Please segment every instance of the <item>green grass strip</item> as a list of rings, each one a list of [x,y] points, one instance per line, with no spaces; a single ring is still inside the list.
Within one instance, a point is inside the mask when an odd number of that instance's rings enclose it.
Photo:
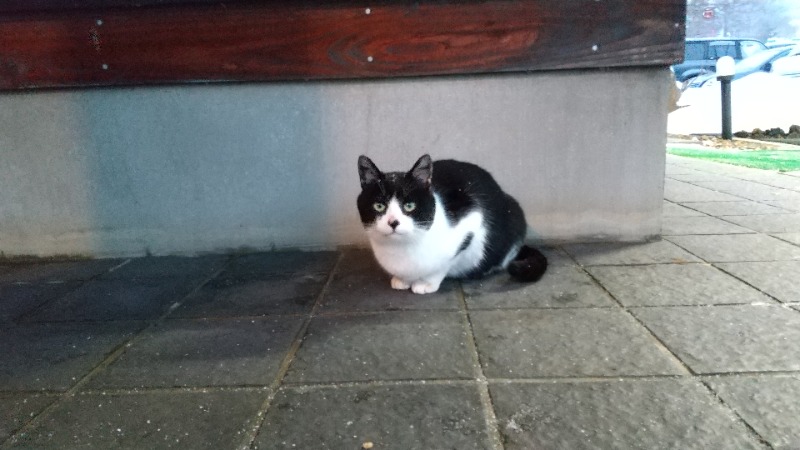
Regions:
[[[727,150],[707,149],[695,149],[675,147],[668,147],[667,152],[674,155],[689,157],[742,166],[767,170],[789,171],[800,170],[800,151],[791,151],[739,150],[731,149]]]

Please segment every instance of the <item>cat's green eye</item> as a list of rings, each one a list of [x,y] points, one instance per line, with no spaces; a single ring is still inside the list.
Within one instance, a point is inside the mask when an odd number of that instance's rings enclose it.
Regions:
[[[416,204],[413,202],[407,202],[403,204],[403,209],[407,212],[411,212],[416,209]]]
[[[374,210],[380,213],[386,210],[386,205],[383,203],[377,202],[373,204],[373,206]]]

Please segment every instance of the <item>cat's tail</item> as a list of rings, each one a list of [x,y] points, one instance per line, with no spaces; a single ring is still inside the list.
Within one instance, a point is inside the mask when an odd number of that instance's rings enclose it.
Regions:
[[[548,263],[547,259],[544,254],[537,249],[526,245],[523,245],[515,258],[509,264],[507,269],[510,275],[518,281],[527,282],[534,282],[539,280],[546,271]]]

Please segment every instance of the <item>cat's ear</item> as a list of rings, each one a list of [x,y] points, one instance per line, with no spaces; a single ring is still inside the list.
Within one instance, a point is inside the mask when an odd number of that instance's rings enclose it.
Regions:
[[[369,184],[378,183],[383,179],[383,175],[377,167],[367,156],[361,155],[358,160],[358,169],[362,188]]]
[[[411,177],[421,183],[426,187],[430,186],[432,177],[433,165],[431,158],[428,154],[426,154],[419,158],[409,173]]]

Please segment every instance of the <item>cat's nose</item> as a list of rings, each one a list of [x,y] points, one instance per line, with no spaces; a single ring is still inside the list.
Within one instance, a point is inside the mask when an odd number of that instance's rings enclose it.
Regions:
[[[394,230],[400,224],[399,220],[395,219],[392,219],[388,221],[388,225]]]

